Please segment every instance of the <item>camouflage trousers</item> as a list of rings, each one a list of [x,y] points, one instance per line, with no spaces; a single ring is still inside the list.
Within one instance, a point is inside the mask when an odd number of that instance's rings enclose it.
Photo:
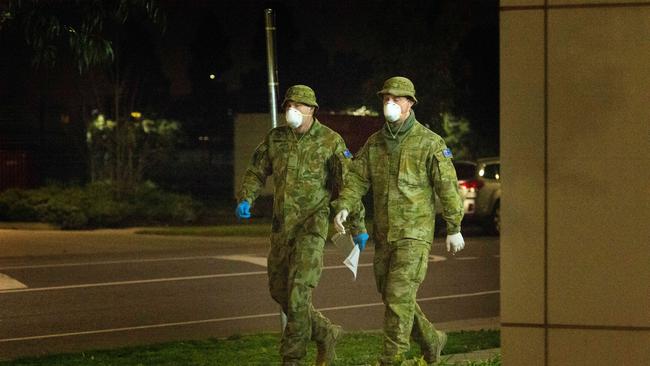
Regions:
[[[430,249],[430,243],[418,240],[408,239],[404,239],[386,243],[375,243],[374,270],[377,288],[385,305],[383,345],[383,354],[380,360],[382,364],[391,365],[410,349],[410,335],[420,345],[425,361],[434,363],[438,344],[438,336],[434,327],[422,311],[416,301],[417,290],[426,276]]]
[[[329,320],[314,308],[312,304],[312,291],[318,284],[322,270],[325,239],[315,233],[303,233],[297,235],[295,239],[285,241],[278,235],[272,235],[271,244],[271,249],[268,256],[268,273],[270,293],[273,299],[280,305],[287,316],[287,324],[282,337],[280,351],[284,362],[294,362],[298,363],[305,357],[307,344],[311,339],[317,342],[324,341],[332,324]]]

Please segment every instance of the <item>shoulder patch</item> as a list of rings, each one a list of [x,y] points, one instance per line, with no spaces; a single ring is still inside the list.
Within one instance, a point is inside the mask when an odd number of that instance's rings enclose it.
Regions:
[[[443,156],[448,158],[452,158],[453,156],[451,150],[452,149],[446,148],[443,151]]]
[[[343,155],[347,158],[352,158],[353,156],[351,152],[347,149],[343,152]]]

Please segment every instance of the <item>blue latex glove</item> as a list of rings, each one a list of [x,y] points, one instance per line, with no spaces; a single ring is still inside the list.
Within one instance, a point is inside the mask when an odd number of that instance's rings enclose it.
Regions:
[[[366,243],[369,238],[369,235],[365,232],[364,232],[357,235],[353,238],[353,242],[357,245],[359,246],[360,251],[362,251],[365,249]]]
[[[251,217],[250,210],[250,205],[248,201],[244,200],[238,204],[235,213],[238,219],[247,219]]]

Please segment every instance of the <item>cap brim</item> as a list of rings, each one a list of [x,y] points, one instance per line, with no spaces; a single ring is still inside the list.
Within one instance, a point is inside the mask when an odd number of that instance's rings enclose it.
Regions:
[[[284,110],[285,105],[288,101],[292,101],[304,104],[312,107],[319,108],[319,105],[316,103],[308,103],[304,101],[292,99],[284,99],[284,100],[281,105],[281,106]]]
[[[417,98],[416,98],[401,91],[396,89],[383,89],[378,92],[377,91],[377,96],[381,98],[385,94],[390,94],[396,96],[408,97],[414,101],[414,105],[418,103]]]

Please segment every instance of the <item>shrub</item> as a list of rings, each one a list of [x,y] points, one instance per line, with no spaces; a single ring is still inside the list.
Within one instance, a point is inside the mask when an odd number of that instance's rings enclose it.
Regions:
[[[167,222],[186,223],[195,221],[198,217],[197,211],[200,211],[200,206],[188,196],[171,193],[167,193],[159,189],[149,182],[138,187],[134,194],[134,200],[136,203],[136,211],[139,217],[147,218],[151,222]]]
[[[96,182],[83,187],[64,187],[52,185],[32,190],[8,190],[0,194],[0,219],[11,221],[41,221],[55,224],[65,229],[73,229],[154,224],[179,224],[197,221],[202,206],[189,196],[162,191],[152,183],[146,183],[137,187],[130,193],[120,193],[110,182]]]
[[[88,226],[93,227],[117,227],[127,225],[135,219],[134,208],[132,204],[128,201],[123,199],[116,199],[118,193],[114,186],[108,181],[101,181],[88,184],[85,188],[81,204],[85,207],[85,211],[88,218]]]
[[[55,224],[59,226],[63,229],[80,229],[85,228],[88,222],[88,218],[80,208],[62,201],[60,201],[60,197],[58,197],[36,207],[39,213],[40,221],[43,221]]]
[[[0,219],[11,221],[38,221],[39,215],[35,205],[28,200],[28,194],[24,191],[16,189],[9,189],[0,195]]]
[[[117,227],[130,224],[128,223],[138,217],[134,213],[134,207],[127,202],[123,202],[110,199],[99,199],[95,200],[89,200],[86,207],[86,211],[88,218],[88,223],[90,227]]]

